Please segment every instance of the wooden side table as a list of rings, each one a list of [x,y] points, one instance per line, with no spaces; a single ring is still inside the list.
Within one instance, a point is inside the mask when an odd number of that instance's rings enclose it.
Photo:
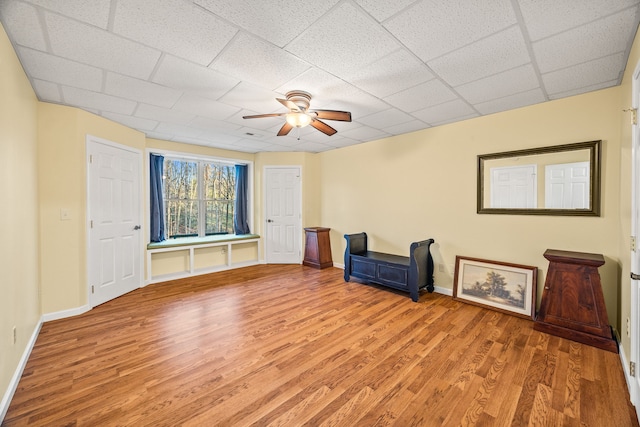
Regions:
[[[321,269],[333,266],[329,233],[330,228],[318,227],[310,227],[305,229],[305,253],[303,263],[303,265],[315,268]]]
[[[582,253],[548,249],[543,255],[550,263],[543,291],[540,309],[534,324],[534,329],[613,352],[618,352],[618,348],[608,321],[598,268],[606,262],[601,254]]]

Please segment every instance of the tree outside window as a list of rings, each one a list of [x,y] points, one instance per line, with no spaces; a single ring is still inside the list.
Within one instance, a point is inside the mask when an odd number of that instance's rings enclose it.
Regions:
[[[168,238],[202,236],[218,234],[233,234],[233,226],[236,178],[234,165],[213,162],[195,161],[171,158],[165,158],[163,179],[166,232]]]

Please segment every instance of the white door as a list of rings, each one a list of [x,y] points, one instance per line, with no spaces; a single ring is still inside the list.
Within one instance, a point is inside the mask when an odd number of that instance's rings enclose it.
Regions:
[[[549,165],[545,166],[545,208],[554,209],[590,209],[589,193],[590,187],[590,166],[589,162],[576,162],[574,163],[569,163]]]
[[[537,194],[536,165],[523,165],[521,166],[495,167],[490,169],[490,192],[491,208],[537,208]]]
[[[88,199],[89,245],[88,266],[90,303],[92,307],[103,303],[140,287],[142,283],[141,266],[141,208],[142,202],[140,194],[141,153],[132,149],[89,136],[87,140],[88,166]]]
[[[630,361],[640,367],[640,279],[640,248],[638,248],[638,238],[640,230],[640,127],[636,123],[632,128],[632,236],[635,236],[636,242],[635,248],[632,247],[631,256],[631,278],[630,282],[631,290],[631,314],[629,335],[631,348]],[[640,377],[637,367],[635,377],[627,376],[630,380],[630,395],[632,403],[638,408],[640,404]],[[638,108],[640,97],[640,62],[635,69],[632,85],[633,89],[632,97],[633,108]],[[626,330],[625,318],[621,329]],[[629,372],[629,366],[625,366],[625,372]]]
[[[301,248],[302,231],[301,226],[301,167],[265,167],[265,213],[266,229],[265,254],[267,263],[284,264],[300,264],[302,259]]]

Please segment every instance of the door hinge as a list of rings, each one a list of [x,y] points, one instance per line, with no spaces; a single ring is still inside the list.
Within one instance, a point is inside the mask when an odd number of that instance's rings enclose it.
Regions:
[[[630,364],[630,375],[631,377],[635,377],[636,373],[636,367],[635,362],[631,361]]]
[[[90,228],[93,228],[93,220],[90,220]]]
[[[94,286],[93,284],[91,287],[91,291],[93,295],[95,293]]]
[[[630,243],[632,253],[636,251],[636,236],[631,236]]]
[[[93,155],[89,155],[89,163],[92,164],[93,162]]]
[[[631,124],[633,125],[637,125],[637,108],[631,108],[623,110],[625,112],[630,112],[631,114]]]

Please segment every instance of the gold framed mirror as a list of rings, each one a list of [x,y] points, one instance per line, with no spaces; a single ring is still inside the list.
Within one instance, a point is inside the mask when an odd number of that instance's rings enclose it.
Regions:
[[[579,216],[600,216],[601,192],[600,162],[601,158],[601,140],[584,142],[488,154],[478,155],[477,196],[477,214],[548,215]]]

